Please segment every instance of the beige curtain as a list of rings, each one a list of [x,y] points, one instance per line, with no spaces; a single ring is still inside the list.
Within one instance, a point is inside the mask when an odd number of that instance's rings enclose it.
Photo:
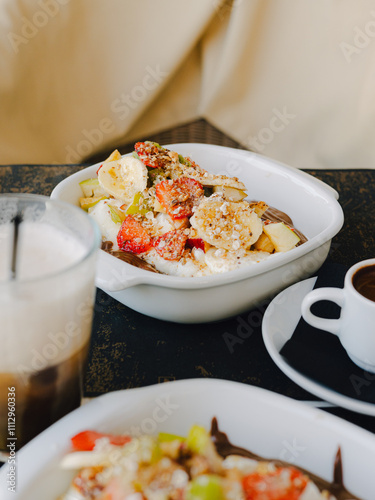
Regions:
[[[375,93],[375,0],[26,0],[0,0],[0,163],[77,163],[96,153],[202,117],[245,147],[298,168],[374,168]]]

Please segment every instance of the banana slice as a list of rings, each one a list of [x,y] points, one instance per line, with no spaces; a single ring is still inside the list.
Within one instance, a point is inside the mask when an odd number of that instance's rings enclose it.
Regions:
[[[204,199],[195,210],[194,214],[190,220],[192,226],[197,232],[199,237],[210,244],[216,247],[232,251],[236,251],[242,248],[246,250],[257,241],[262,232],[263,225],[256,213],[252,210],[247,202],[233,202],[227,201],[216,195]]]
[[[212,174],[207,172],[202,169],[200,170],[189,168],[184,167],[183,171],[183,175],[187,177],[191,177],[199,182],[204,186],[212,187],[217,186],[229,187],[235,189],[244,191],[247,189],[244,183],[235,177],[230,177],[223,175],[218,175]]]
[[[139,159],[132,157],[124,157],[119,160],[104,162],[103,165],[98,172],[98,179],[101,186],[106,192],[117,199],[129,204],[132,202],[136,193],[141,192],[147,188],[147,178],[148,172],[146,167]]]

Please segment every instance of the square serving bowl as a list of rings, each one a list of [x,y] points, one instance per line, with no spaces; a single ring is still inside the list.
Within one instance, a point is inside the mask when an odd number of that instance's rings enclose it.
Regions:
[[[217,321],[243,313],[292,284],[308,277],[318,270],[328,255],[332,239],[342,227],[344,219],[337,192],[329,186],[304,172],[248,151],[212,145],[189,143],[181,143],[164,146],[169,149],[190,157],[204,169],[211,173],[237,177],[247,186],[248,200],[260,200],[288,214],[296,227],[308,238],[307,242],[288,252],[275,254],[261,262],[228,272],[204,277],[177,277],[154,273],[132,266],[100,250],[97,271],[96,285],[114,298],[132,309],[155,318],[180,323],[200,323]],[[95,176],[100,163],[82,170],[70,176],[57,185],[50,196],[77,205],[81,194],[80,182]]]

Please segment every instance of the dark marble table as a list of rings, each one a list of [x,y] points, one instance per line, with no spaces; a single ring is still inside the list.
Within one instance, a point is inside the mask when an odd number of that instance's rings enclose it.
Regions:
[[[99,290],[97,294],[91,351],[85,386],[86,397],[93,397],[110,391],[159,383],[168,380],[205,377],[233,380],[261,387],[297,399],[308,401],[319,401],[315,397],[297,385],[282,373],[269,357],[262,340],[260,326],[267,302],[260,307],[241,316],[246,323],[251,318],[253,333],[230,349],[225,340],[228,333],[236,335],[240,319],[236,318],[212,324],[192,325],[180,325],[153,319],[131,310]],[[345,214],[345,225],[334,239],[328,259],[348,266],[358,261],[375,256],[375,170],[320,170],[308,172],[329,184],[339,192],[341,204]],[[48,195],[61,180],[87,165],[11,165],[0,167],[0,192],[24,192]],[[375,432],[375,418],[331,406],[323,409]]]

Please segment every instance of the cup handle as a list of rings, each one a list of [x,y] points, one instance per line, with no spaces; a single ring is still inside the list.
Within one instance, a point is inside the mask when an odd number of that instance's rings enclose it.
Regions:
[[[316,302],[324,300],[332,301],[342,308],[344,301],[344,290],[339,288],[331,288],[319,288],[308,293],[304,298],[301,306],[302,316],[307,323],[316,328],[338,335],[341,321],[338,319],[329,319],[318,317],[311,312],[311,306]]]

